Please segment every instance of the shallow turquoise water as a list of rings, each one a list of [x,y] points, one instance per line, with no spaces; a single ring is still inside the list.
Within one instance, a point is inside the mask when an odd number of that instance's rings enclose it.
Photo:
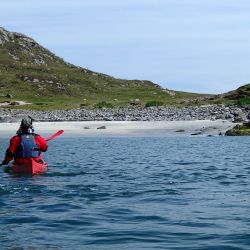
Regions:
[[[0,249],[144,249],[250,249],[250,137],[193,137],[97,138],[62,138],[50,142],[49,151],[43,156],[49,164],[49,170],[46,175],[34,177],[13,177],[4,173],[0,174]],[[0,148],[3,155],[8,142],[8,138],[1,138]]]

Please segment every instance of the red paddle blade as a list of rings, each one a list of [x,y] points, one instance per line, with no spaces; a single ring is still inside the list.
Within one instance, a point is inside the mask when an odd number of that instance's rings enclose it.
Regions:
[[[63,133],[64,133],[64,130],[60,130],[58,131],[53,135],[46,139],[46,141],[49,141],[59,136]]]

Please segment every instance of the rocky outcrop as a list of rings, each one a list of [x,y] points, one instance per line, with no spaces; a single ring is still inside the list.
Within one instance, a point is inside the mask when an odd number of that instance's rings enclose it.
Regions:
[[[20,33],[7,31],[3,28],[0,27],[0,46],[4,46],[5,49],[7,50],[8,54],[14,62],[21,62],[26,63],[27,60],[29,64],[37,65],[44,65],[49,61],[54,63],[62,60],[44,48],[40,45],[33,39]],[[25,57],[25,62],[23,61],[24,59]]]
[[[229,130],[224,134],[227,136],[250,136],[250,122],[246,122],[248,123],[243,123],[243,125],[237,125],[233,128]]]

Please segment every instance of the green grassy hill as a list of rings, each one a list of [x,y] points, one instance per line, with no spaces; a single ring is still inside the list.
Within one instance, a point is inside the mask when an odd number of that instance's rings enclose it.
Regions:
[[[221,98],[234,102],[242,106],[250,104],[250,84],[246,84],[233,91],[231,91],[222,95],[221,94]]]
[[[138,105],[143,106],[149,103],[156,105],[164,104],[169,105],[176,105],[188,103],[196,103],[203,99],[205,95],[200,94],[171,91],[164,89],[158,85],[149,81],[135,80],[127,80],[119,79],[103,74],[94,72],[87,69],[75,66],[66,62],[38,44],[33,39],[21,34],[7,31],[0,27],[0,102],[8,102],[13,104],[18,100],[33,103],[26,108],[44,109],[53,108],[72,108],[82,106],[92,106],[96,105],[119,106]]]
[[[29,107],[42,109],[51,108],[59,108],[85,106],[92,106],[101,102],[110,104],[115,106],[138,105],[144,105],[149,102],[153,102],[167,104],[177,104],[182,102],[182,100],[191,99],[202,96],[199,94],[185,93],[165,90],[158,85],[149,81],[117,79],[107,75],[94,72],[87,69],[75,66],[66,62],[38,44],[32,39],[22,34],[7,31],[0,27],[0,102],[20,100],[32,103]]]

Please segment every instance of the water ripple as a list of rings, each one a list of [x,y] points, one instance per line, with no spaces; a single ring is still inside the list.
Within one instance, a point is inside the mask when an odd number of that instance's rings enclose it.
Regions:
[[[44,176],[30,177],[16,177],[0,174],[0,239],[1,249],[146,249],[249,249],[250,241],[250,172],[249,137],[235,138],[218,137],[208,138],[125,138],[67,138],[51,142],[50,152],[44,156],[49,164],[49,170]],[[7,146],[8,140],[0,142],[3,149]]]

